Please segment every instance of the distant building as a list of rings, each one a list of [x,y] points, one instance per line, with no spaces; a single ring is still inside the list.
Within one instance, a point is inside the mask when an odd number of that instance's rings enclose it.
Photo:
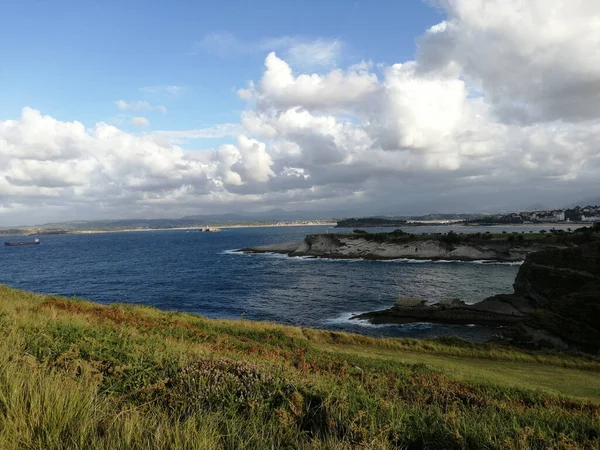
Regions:
[[[581,221],[584,222],[600,222],[600,215],[598,216],[582,216]]]
[[[531,216],[536,218],[542,222],[547,222],[551,223],[558,222],[565,222],[565,210],[555,210],[553,211],[538,212]]]

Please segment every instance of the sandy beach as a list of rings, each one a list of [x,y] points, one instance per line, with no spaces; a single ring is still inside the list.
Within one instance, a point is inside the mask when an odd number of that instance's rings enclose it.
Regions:
[[[254,224],[221,225],[208,226],[210,228],[216,232],[227,229],[246,228],[280,227],[311,226],[335,226],[336,222],[311,222],[309,223],[276,223]],[[159,231],[182,230],[193,231],[200,230],[207,227],[206,224],[202,226],[181,227],[167,228],[139,228],[125,229],[103,230],[75,230],[67,232],[70,234],[90,234],[103,233],[126,232],[136,232]]]

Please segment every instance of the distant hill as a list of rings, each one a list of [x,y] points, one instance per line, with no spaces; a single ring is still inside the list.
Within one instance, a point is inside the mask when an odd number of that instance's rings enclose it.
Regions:
[[[34,226],[10,227],[10,229],[0,229],[0,234],[24,234],[40,231],[45,232],[49,230],[57,231],[62,230],[70,231],[85,230],[103,230],[140,229],[164,229],[173,228],[196,227],[211,225],[226,225],[271,223],[283,221],[317,220],[314,216],[304,213],[287,213],[283,211],[272,211],[265,213],[256,213],[200,215],[187,216],[179,218],[143,219],[132,219],[73,221],[46,223]]]
[[[407,224],[407,221],[444,221],[470,219],[481,216],[477,214],[456,214],[452,213],[448,214],[444,213],[439,214],[430,214],[418,216],[398,216],[394,217],[386,216],[379,216],[355,218],[347,218],[338,221],[336,227],[344,228],[363,227],[399,227]]]
[[[593,198],[589,198],[569,205],[564,209],[569,209],[574,208],[578,206],[583,207],[590,205],[600,205],[600,197],[595,197]]]

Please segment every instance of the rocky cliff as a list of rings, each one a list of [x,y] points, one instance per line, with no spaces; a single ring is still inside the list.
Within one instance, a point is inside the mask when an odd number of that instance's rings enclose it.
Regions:
[[[550,347],[575,348],[580,350],[596,352],[600,349],[600,240],[574,248],[559,250],[548,250],[530,255],[519,271],[514,286],[515,292],[513,296],[527,300],[535,307],[534,311],[526,315],[519,325],[504,333],[508,339],[520,345],[536,347]]]
[[[425,237],[417,235],[402,234],[394,236],[394,232],[377,234],[354,235],[350,234],[330,234],[310,235],[301,241],[289,243],[246,248],[242,250],[250,253],[266,253],[270,252],[288,254],[292,256],[307,256],[336,258],[393,259],[461,260],[465,261],[482,260],[505,261],[522,261],[527,254],[546,248],[549,243],[523,240],[511,240],[505,237],[496,239],[454,238],[457,234]]]
[[[548,249],[529,255],[519,271],[514,284],[515,295],[529,299],[538,307],[543,307],[556,300],[579,291],[587,285],[600,282],[600,241],[565,249]]]
[[[510,326],[504,333],[504,339],[518,345],[536,348],[543,347],[570,348],[597,353],[600,349],[600,240],[572,248],[558,249],[549,249],[528,255],[515,280],[513,294],[494,296],[472,306],[457,300],[430,305],[413,300],[399,299],[391,309],[363,314],[354,318],[366,319],[374,323],[437,322],[464,324],[468,323],[491,326],[506,325]]]

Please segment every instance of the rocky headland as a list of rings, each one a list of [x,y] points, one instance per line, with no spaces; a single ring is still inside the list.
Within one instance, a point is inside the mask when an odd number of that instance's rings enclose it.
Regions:
[[[495,235],[478,233],[462,234],[451,232],[444,234],[410,234],[398,230],[391,233],[375,233],[357,232],[350,234],[324,234],[308,235],[302,241],[245,248],[241,250],[248,253],[278,253],[293,256],[304,256],[334,258],[384,260],[399,259],[440,260],[477,261],[482,260],[512,262],[523,261],[528,254],[548,248],[564,248],[572,244],[562,236],[548,236],[516,234],[503,234]]]
[[[452,232],[441,234],[409,234],[400,230],[390,233],[367,233],[358,229],[351,234],[325,234],[309,235],[297,242],[245,248],[241,250],[250,253],[279,253],[294,256],[378,260],[401,259],[483,261],[523,261],[515,280],[513,293],[496,295],[475,304],[468,304],[457,298],[429,305],[425,300],[400,297],[390,309],[356,315],[353,319],[367,320],[374,324],[391,323],[426,322],[502,327],[502,340],[530,348],[550,347],[562,349],[571,348],[595,352],[600,351],[600,223],[592,227],[582,228],[570,233],[553,230],[549,233],[513,234],[459,234]]]
[[[600,239],[571,248],[549,249],[529,254],[520,268],[515,281],[513,294],[493,296],[477,304],[469,305],[460,300],[453,300],[427,305],[424,300],[401,298],[389,309],[362,314],[354,317],[376,323],[432,322],[492,326],[506,325],[501,338],[516,345],[534,348],[545,347],[563,349],[571,348],[595,353],[600,351]]]

